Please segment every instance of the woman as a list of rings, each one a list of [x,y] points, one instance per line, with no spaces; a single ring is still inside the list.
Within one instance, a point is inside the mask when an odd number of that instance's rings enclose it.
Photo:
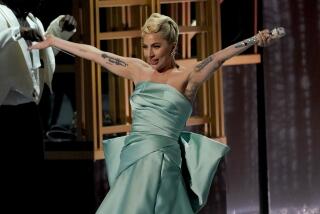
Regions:
[[[116,75],[132,80],[136,87],[131,99],[131,103],[133,111],[132,130],[128,136],[108,140],[104,142],[105,155],[108,171],[108,177],[111,188],[98,210],[97,213],[134,214],[155,213],[159,214],[180,213],[188,214],[197,212],[205,204],[212,179],[220,159],[228,151],[228,147],[203,136],[188,132],[183,132],[187,120],[191,114],[192,106],[197,90],[222,64],[226,60],[244,51],[256,43],[261,46],[265,46],[274,40],[272,34],[266,29],[252,38],[226,48],[208,57],[192,68],[183,67],[176,64],[174,56],[177,46],[179,33],[177,24],[169,17],[154,13],[147,20],[142,28],[143,50],[146,62],[139,59],[119,56],[108,52],[104,52],[92,46],[65,41],[50,35],[43,41],[30,48],[43,48],[54,46],[86,59],[96,62]],[[181,170],[182,160],[186,160],[186,167]],[[187,176],[182,176],[182,170],[187,169]]]

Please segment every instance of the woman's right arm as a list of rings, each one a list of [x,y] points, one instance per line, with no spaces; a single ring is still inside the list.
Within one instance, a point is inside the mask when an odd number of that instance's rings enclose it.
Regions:
[[[102,51],[94,46],[67,41],[51,35],[48,35],[44,41],[37,43],[29,47],[32,49],[43,49],[52,46],[68,52],[77,56],[97,63],[111,72],[119,76],[129,79],[133,80],[135,79],[134,75],[137,75],[138,70],[135,62],[139,59],[124,57],[111,53]]]

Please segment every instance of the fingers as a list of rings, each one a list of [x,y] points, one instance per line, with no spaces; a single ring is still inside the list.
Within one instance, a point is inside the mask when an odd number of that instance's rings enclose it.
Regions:
[[[62,31],[73,31],[77,26],[77,22],[73,16],[69,15],[65,15],[63,19],[61,19],[60,24]]]
[[[256,37],[258,41],[257,45],[261,47],[265,47],[269,45],[270,45],[273,39],[272,40],[272,35],[270,31],[268,29],[264,29],[266,30],[259,31],[257,35],[256,36]]]
[[[45,40],[41,42],[34,43],[28,47],[29,50],[36,49],[41,49],[48,48],[50,46],[48,41],[46,40]]]
[[[258,46],[265,47],[270,45],[281,38],[286,35],[285,29],[282,27],[279,27],[275,28],[271,31],[267,29],[260,31],[259,32],[256,36],[258,43],[257,41]]]
[[[29,50],[36,49],[40,49],[41,45],[39,43],[35,43],[35,44],[29,46],[28,48]]]

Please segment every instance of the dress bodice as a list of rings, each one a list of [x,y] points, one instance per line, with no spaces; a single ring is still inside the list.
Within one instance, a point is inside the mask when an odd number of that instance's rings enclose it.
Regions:
[[[192,110],[192,106],[188,99],[175,88],[167,84],[143,81],[137,84],[135,90],[130,99],[132,110],[132,127],[131,134],[144,134],[159,135],[171,138],[171,139],[176,140],[180,137],[180,132],[184,129],[186,122],[191,114]]]

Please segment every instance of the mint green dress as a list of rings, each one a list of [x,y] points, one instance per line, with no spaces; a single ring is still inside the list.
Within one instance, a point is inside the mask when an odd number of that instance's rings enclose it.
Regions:
[[[227,146],[202,135],[183,131],[187,120],[191,116],[192,106],[188,99],[172,86],[165,84],[144,81],[137,84],[134,92],[131,97],[132,117],[132,129],[129,135],[103,141],[110,190],[95,214],[192,214],[198,212],[206,203],[211,183],[220,160],[229,149]]]

